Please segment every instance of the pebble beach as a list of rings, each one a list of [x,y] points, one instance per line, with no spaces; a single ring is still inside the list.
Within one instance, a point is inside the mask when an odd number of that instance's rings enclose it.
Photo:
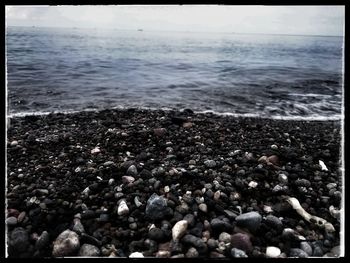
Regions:
[[[237,258],[339,257],[340,253],[340,237],[342,188],[341,159],[341,121],[314,121],[280,120],[226,116],[204,113],[195,113],[191,110],[149,110],[129,108],[121,110],[105,110],[93,112],[63,113],[35,116],[13,117],[8,119],[7,142],[6,222],[7,232],[7,252],[9,258],[76,257]]]

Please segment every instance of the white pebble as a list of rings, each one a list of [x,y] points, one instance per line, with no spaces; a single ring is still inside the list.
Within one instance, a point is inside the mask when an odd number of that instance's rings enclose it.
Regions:
[[[188,225],[188,222],[185,220],[181,220],[176,223],[172,229],[172,237],[174,241],[178,241],[185,233],[187,229]]]
[[[125,201],[126,200],[122,200],[119,205],[118,208],[118,212],[117,210],[118,215],[125,215],[129,213],[129,209]]]
[[[278,257],[281,253],[281,250],[279,248],[272,246],[270,246],[266,248],[266,256],[270,258],[274,258]]]
[[[140,252],[134,252],[130,254],[129,257],[130,258],[144,258],[143,254]]]
[[[100,148],[99,147],[95,147],[95,148],[91,150],[91,154],[95,154],[100,153]]]
[[[167,193],[170,191],[170,187],[169,186],[165,186],[164,188],[164,192]]]
[[[278,146],[274,144],[272,146],[271,144],[271,149],[276,150],[278,149]]]
[[[247,185],[251,188],[256,188],[258,184],[257,182],[253,181],[252,181]]]

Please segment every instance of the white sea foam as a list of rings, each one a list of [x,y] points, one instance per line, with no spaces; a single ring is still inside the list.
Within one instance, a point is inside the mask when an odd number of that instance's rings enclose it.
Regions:
[[[328,116],[310,115],[312,116],[288,116],[270,115],[270,116],[248,113],[240,114],[242,113],[223,112],[219,112],[212,110],[204,110],[202,111],[194,111],[195,114],[205,114],[209,113],[220,116],[230,116],[240,118],[250,118],[269,119],[280,120],[303,121],[332,121],[343,120],[344,116],[340,114],[336,115]],[[7,115],[8,118],[20,117],[31,116],[43,116],[51,114],[55,114],[59,113],[64,114],[72,114],[82,112],[97,112],[102,111],[107,109],[85,109],[83,110],[76,110],[54,111],[50,112],[44,111],[32,111],[13,113]],[[184,109],[177,109],[165,107],[158,108],[152,107],[137,107],[137,109],[144,110],[157,110],[170,111],[174,110],[177,111],[181,111]],[[120,106],[116,106],[111,108],[117,110],[125,110],[130,108],[128,107]]]

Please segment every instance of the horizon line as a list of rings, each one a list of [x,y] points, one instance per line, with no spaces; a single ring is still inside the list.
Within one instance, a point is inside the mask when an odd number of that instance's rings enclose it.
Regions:
[[[317,37],[344,37],[344,35],[324,35],[304,34],[294,34],[272,33],[260,33],[252,32],[248,33],[240,32],[236,32],[232,31],[232,32],[227,31],[223,32],[205,31],[195,31],[173,30],[165,30],[157,29],[159,30],[152,29],[136,28],[138,29],[126,29],[107,27],[86,27],[68,26],[64,27],[60,26],[39,26],[13,25],[6,25],[6,27],[15,27],[36,28],[51,28],[72,29],[95,29],[93,30],[100,29],[114,30],[123,31],[140,31],[140,29],[144,32],[146,31],[151,32],[169,32],[190,33],[204,33],[225,34],[250,35],[266,35],[287,36],[296,36]]]

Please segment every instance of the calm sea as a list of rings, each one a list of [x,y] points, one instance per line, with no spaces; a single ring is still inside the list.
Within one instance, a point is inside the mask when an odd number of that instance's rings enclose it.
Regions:
[[[249,35],[229,33],[208,33],[125,31],[109,29],[79,29],[16,27],[7,27],[6,38],[8,111],[8,115],[18,115],[30,112],[74,111],[126,107],[164,108],[177,109],[190,108],[196,111],[209,111],[249,116],[336,119],[341,117],[342,97],[342,37],[267,35]]]

